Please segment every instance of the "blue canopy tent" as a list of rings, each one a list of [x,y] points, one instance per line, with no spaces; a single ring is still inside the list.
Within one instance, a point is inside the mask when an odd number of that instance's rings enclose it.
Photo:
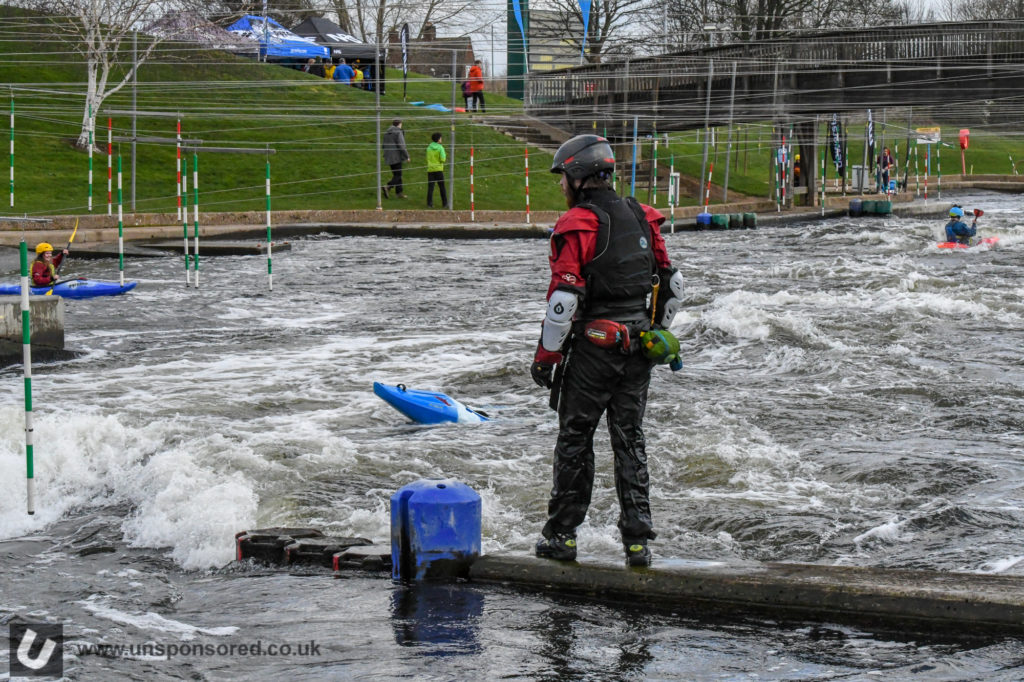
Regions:
[[[319,45],[314,41],[291,32],[273,19],[247,14],[226,29],[251,41],[259,42],[259,57],[271,60],[305,60],[311,58],[330,59],[330,48]]]

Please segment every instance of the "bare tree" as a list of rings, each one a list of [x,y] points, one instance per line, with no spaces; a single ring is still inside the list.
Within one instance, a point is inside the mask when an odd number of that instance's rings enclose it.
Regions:
[[[951,0],[939,4],[940,15],[945,19],[957,21],[983,20],[990,19],[1019,19],[1024,18],[1024,0]]]
[[[175,8],[170,2],[154,0],[40,0],[33,3],[35,9],[47,15],[58,39],[62,40],[72,51],[83,56],[86,66],[86,93],[81,129],[75,145],[80,148],[88,148],[92,120],[106,99],[117,92],[130,81],[137,66],[145,62],[156,47],[169,36],[146,38],[145,45],[132,64],[132,54],[122,50],[123,42],[141,26],[156,18],[157,14]]]
[[[646,14],[648,25],[661,27],[655,34],[666,34],[666,38],[659,42],[672,49],[696,49],[721,42],[747,42],[768,40],[791,35],[801,31],[843,27],[897,24],[907,23],[917,0],[905,0],[895,3],[890,0],[666,0],[653,11]],[[968,2],[977,0],[944,0],[948,2]]]
[[[429,23],[439,26],[444,26],[450,35],[462,35],[483,28],[496,20],[502,13],[477,0],[325,0],[318,5],[322,10],[337,15],[339,27],[366,42],[386,41],[388,33],[409,22],[413,35],[423,38],[423,28]]]
[[[354,3],[349,0],[331,0],[327,3],[336,16],[338,26],[347,33],[355,35],[350,14],[350,6]],[[355,5],[358,4],[358,0],[354,0]]]
[[[898,16],[896,23],[904,24],[925,23],[937,21],[934,11],[925,0],[900,0],[896,5]]]
[[[585,59],[592,63],[599,63],[605,55],[630,54],[635,51],[634,44],[638,37],[629,34],[628,28],[631,23],[649,13],[652,2],[648,0],[593,0],[590,7],[590,15],[587,24],[586,47]],[[560,18],[559,22],[564,41],[578,51],[583,49],[583,15],[577,0],[552,0],[551,4],[555,7]]]
[[[178,0],[179,3],[190,11],[208,20],[223,26],[229,25],[241,17],[247,15],[263,16],[263,0],[217,0],[212,2],[204,0]],[[266,6],[267,11],[266,15],[286,27],[291,27],[310,17],[321,17],[326,13],[335,11],[334,4],[345,5],[344,0],[336,0],[332,3],[319,0],[269,0]]]

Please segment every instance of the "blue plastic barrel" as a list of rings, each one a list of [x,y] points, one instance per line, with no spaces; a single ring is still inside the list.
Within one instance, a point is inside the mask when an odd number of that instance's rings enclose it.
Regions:
[[[860,216],[862,214],[863,206],[863,201],[860,199],[852,199],[849,204],[849,216],[854,217]]]
[[[710,226],[712,221],[712,214],[706,212],[702,212],[697,215],[696,219],[696,223],[699,228],[705,228]]]
[[[889,189],[890,193],[896,193],[897,189],[897,184],[896,180],[890,180],[889,185]]]
[[[481,553],[482,517],[480,496],[468,486],[452,479],[425,479],[405,486],[391,496],[392,575],[394,580],[419,581],[428,579],[466,577],[471,564]]]

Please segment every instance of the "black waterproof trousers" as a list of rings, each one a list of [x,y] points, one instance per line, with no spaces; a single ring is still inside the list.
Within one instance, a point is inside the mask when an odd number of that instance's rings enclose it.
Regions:
[[[572,534],[583,521],[591,500],[595,467],[594,461],[593,438],[602,414],[607,412],[607,420],[614,457],[616,489],[620,507],[619,528],[624,544],[632,544],[654,538],[649,501],[649,478],[642,422],[645,411],[652,364],[639,351],[638,342],[630,355],[600,348],[578,336],[574,342],[563,377],[562,393],[559,405],[559,433],[554,454],[554,483],[548,507],[548,520],[542,532],[546,538],[557,534]]]
[[[386,185],[387,188],[396,192],[396,196],[403,194],[403,169],[402,171],[403,162],[390,165],[392,176]]]

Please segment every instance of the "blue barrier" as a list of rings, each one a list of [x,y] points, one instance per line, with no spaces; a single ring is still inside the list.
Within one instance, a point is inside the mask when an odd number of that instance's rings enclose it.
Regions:
[[[468,486],[452,479],[426,479],[405,486],[391,496],[392,576],[394,580],[421,581],[426,579],[464,577],[468,574],[469,566],[481,553],[482,519],[481,499],[478,494]]]

